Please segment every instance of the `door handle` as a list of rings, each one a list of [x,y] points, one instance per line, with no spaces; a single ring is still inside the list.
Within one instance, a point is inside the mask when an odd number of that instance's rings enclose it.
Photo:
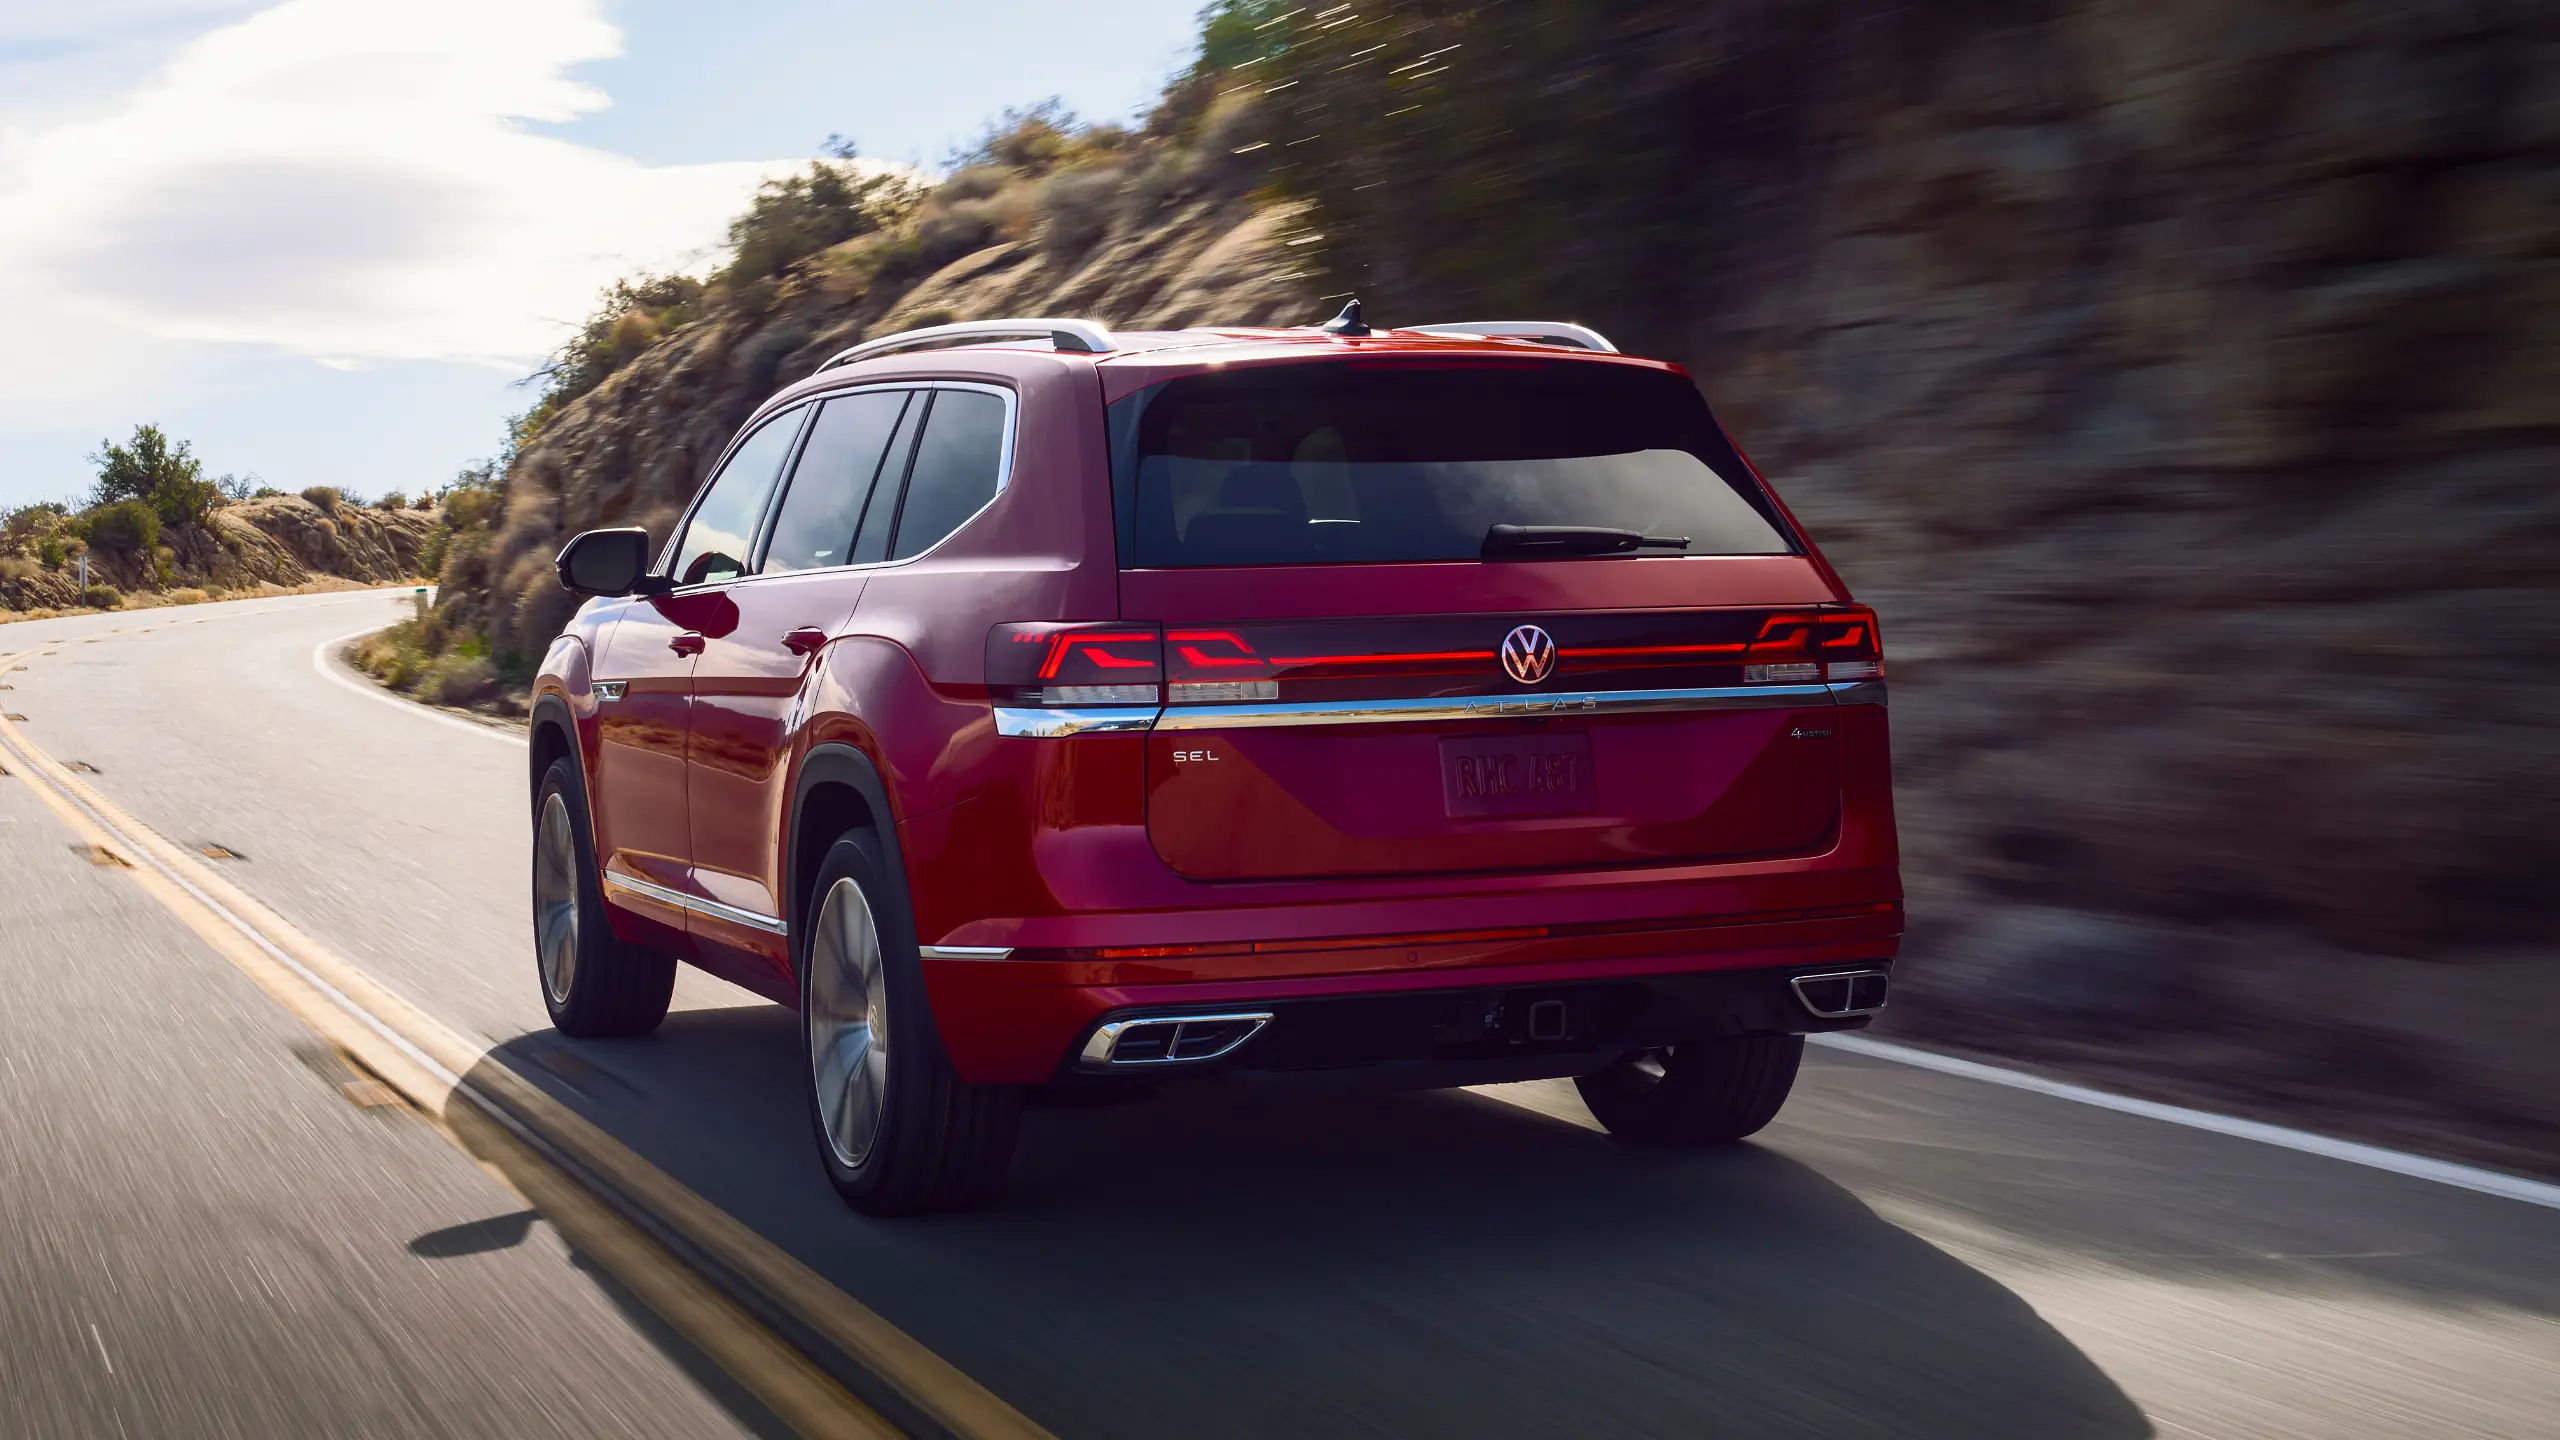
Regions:
[[[781,642],[786,649],[797,655],[806,656],[813,653],[827,642],[828,637],[825,631],[816,627],[804,626],[790,631],[783,636]]]
[[[699,656],[707,646],[703,636],[697,632],[687,631],[678,633],[668,641],[669,649],[678,655],[689,656]]]

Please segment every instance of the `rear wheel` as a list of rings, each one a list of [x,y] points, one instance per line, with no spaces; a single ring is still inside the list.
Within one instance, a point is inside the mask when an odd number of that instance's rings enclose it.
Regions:
[[[1804,1039],[1796,1035],[1756,1034],[1696,1041],[1663,1050],[1643,1052],[1575,1082],[1587,1106],[1613,1137],[1635,1145],[1700,1146],[1741,1139],[1765,1127],[1784,1105],[1799,1067]]]
[[[532,885],[534,931],[538,971],[547,1009],[556,1028],[572,1036],[597,1038],[647,1034],[661,1024],[670,1003],[675,963],[671,956],[616,939],[605,916],[580,778],[574,760],[564,757],[551,766],[536,797]]]
[[[816,877],[803,930],[801,995],[811,1119],[822,1163],[839,1194],[856,1209],[884,1215],[957,1208],[981,1202],[1002,1182],[1018,1129],[1022,1095],[1014,1088],[971,1085],[955,1074],[924,1000],[920,963],[904,893],[882,863],[872,836],[857,833],[835,843]]]

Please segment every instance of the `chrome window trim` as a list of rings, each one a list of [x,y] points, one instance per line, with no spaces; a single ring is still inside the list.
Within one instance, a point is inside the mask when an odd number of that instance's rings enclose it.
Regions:
[[[1532,717],[1758,709],[1809,703],[1835,703],[1831,688],[1821,684],[1566,692],[1448,698],[1181,706],[1167,707],[1151,728],[1169,731],[1507,719]]]
[[[1006,405],[1006,421],[995,495],[927,550],[906,558],[777,572],[757,572],[672,590],[672,594],[692,594],[718,586],[727,587],[801,576],[854,572],[865,573],[910,565],[933,557],[949,540],[971,526],[1009,490],[1018,446],[1019,396],[1006,386],[974,381],[918,378],[907,380],[879,380],[815,392],[771,413],[777,417],[796,407],[809,411],[802,421],[804,428],[817,406],[826,400],[866,390],[966,390],[995,395]],[[708,485],[707,478],[687,507],[684,517],[661,553],[655,570],[662,574]],[[774,491],[767,496],[766,516],[768,520],[788,478],[779,476]],[[790,462],[796,468],[799,452],[807,435],[796,436]],[[741,427],[740,437],[757,427]]]
[[[688,912],[714,918],[779,937],[788,937],[788,927],[784,922],[755,912],[690,895],[629,875],[606,871],[602,877],[608,887],[619,888]]]
[[[1059,709],[997,706],[993,711],[998,735],[1013,738],[1050,738],[1089,733],[1121,733],[1144,732],[1155,727],[1161,710],[1154,706]]]
[[[1863,681],[1831,682],[1828,686],[1837,705],[1866,704],[1882,707],[1888,706],[1887,683],[1881,679]]]

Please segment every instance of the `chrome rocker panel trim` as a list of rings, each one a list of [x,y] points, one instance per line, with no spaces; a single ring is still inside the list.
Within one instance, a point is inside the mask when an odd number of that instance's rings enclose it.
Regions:
[[[608,871],[602,876],[605,884],[678,909],[734,924],[778,937],[787,937],[789,932],[786,924],[780,920],[740,908],[683,893],[636,877]]]

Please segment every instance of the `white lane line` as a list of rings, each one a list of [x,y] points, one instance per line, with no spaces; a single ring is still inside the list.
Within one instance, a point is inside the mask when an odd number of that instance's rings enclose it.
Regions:
[[[349,642],[379,632],[386,625],[372,625],[320,642],[312,652],[313,669],[323,678],[374,701],[390,705],[406,713],[488,738],[519,746],[527,743],[523,735],[469,721],[394,695],[378,686],[359,681],[341,671],[333,661],[333,651]]]
[[[2560,1209],[2559,1185],[2270,1124],[2125,1096],[1853,1034],[1822,1034],[1809,1037],[1815,1044],[1855,1054],[2340,1161],[2552,1209]]]

